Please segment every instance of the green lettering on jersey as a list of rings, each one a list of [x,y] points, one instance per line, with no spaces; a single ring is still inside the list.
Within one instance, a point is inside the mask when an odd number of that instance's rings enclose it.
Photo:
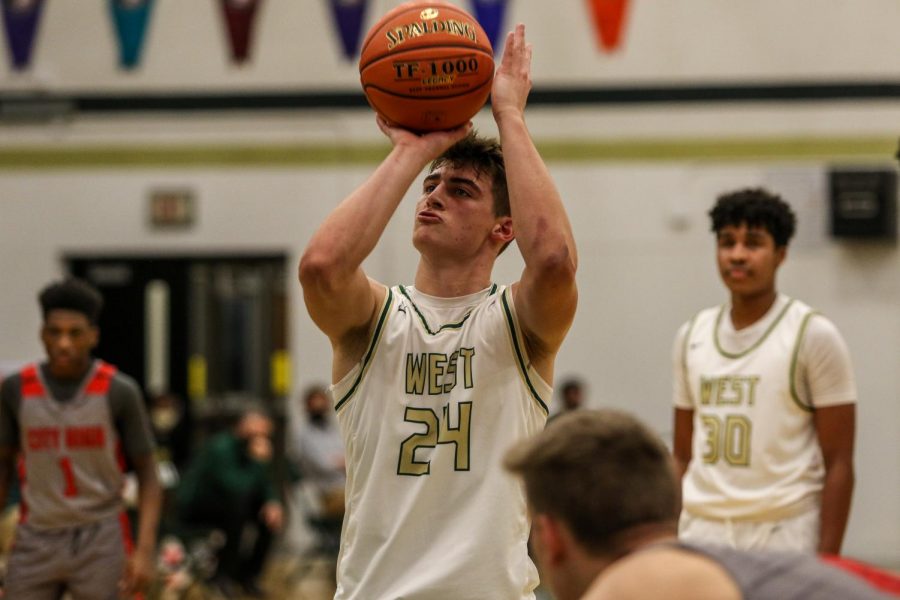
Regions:
[[[472,360],[475,354],[475,348],[460,348],[459,355],[463,360],[463,373],[464,387],[467,389],[471,389],[474,385]]]
[[[445,354],[433,353],[429,353],[429,394],[434,395],[441,394],[444,390],[442,377],[445,371],[445,367],[447,363],[447,357]]]
[[[456,405],[455,413],[455,427],[451,423],[451,407],[450,403],[443,405],[441,418],[430,408],[407,407],[404,416],[406,422],[424,425],[425,429],[411,434],[401,443],[398,459],[397,475],[422,476],[430,474],[433,455],[427,452],[417,458],[417,449],[433,449],[440,445],[453,445],[453,471],[468,471],[470,467],[470,434],[473,402],[461,402]]]
[[[473,358],[475,354],[475,348],[461,348],[449,356],[442,353],[422,353],[418,354],[408,353],[406,361],[406,393],[413,395],[424,395],[426,388],[429,395],[437,395],[451,392],[458,382],[461,371],[464,388],[471,389],[474,385],[474,375]]]
[[[715,378],[711,378],[701,377],[700,394],[700,401],[702,405],[707,405],[711,404],[713,386],[715,385]]]
[[[757,387],[761,377],[755,375],[749,376],[736,376],[729,375],[720,377],[701,377],[700,386],[700,405],[732,406],[745,405],[754,406]]]
[[[449,356],[446,371],[446,376],[444,381],[443,390],[445,393],[450,391],[455,387],[457,378],[457,363],[459,355],[459,350]]]
[[[421,395],[424,390],[426,378],[427,362],[425,353],[417,355],[408,352],[406,364],[406,394],[412,394]]]

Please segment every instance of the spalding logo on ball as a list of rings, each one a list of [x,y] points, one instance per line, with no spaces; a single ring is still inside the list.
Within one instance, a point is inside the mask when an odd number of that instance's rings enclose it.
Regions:
[[[386,14],[371,28],[363,41],[359,66],[361,83],[367,99],[372,108],[389,122],[416,131],[426,131],[450,129],[466,123],[480,110],[489,96],[494,72],[493,50],[486,34],[475,18],[460,8],[443,1],[426,2],[416,1],[400,5]]]

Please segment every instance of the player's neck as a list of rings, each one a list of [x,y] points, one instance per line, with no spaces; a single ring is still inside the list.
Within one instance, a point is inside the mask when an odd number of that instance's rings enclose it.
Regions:
[[[428,261],[423,257],[419,263],[415,279],[415,289],[428,295],[447,298],[464,296],[478,292],[490,286],[491,282],[491,268],[485,268],[476,264],[444,264],[438,265]]]
[[[732,294],[730,317],[735,330],[739,330],[751,326],[765,316],[777,299],[777,291],[773,288],[762,293],[745,295],[736,294]]]
[[[554,590],[557,600],[575,600],[584,597],[593,584],[598,578],[600,574],[612,564],[612,560],[608,559],[588,556],[570,558],[567,565],[560,568],[560,572],[556,574]]]
[[[61,368],[55,365],[49,359],[45,363],[45,375],[59,382],[80,382],[87,374],[93,364],[93,357],[88,356],[70,368]]]

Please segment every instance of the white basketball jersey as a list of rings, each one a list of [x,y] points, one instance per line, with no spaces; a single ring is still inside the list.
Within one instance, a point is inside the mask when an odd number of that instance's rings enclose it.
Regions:
[[[524,493],[519,482],[502,468],[502,456],[515,441],[538,432],[545,425],[551,388],[529,365],[509,288],[495,287],[461,298],[435,298],[400,285],[389,290],[365,358],[331,389],[347,452],[347,507],[338,566],[337,599],[394,600],[471,600],[532,598],[539,579],[526,550],[529,528]]]
[[[683,365],[694,411],[692,459],[683,481],[683,502],[685,510],[707,518],[773,520],[790,516],[816,506],[823,484],[824,468],[812,416],[812,409],[797,390],[796,366],[798,350],[809,320],[815,313],[801,301],[779,296],[757,335],[745,348],[728,348],[721,338],[722,321],[729,318],[726,306],[704,310],[693,319],[684,338]]]

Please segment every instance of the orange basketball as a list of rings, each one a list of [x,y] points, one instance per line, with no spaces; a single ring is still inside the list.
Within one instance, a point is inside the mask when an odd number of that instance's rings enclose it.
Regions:
[[[481,109],[489,95],[494,72],[493,50],[484,30],[468,12],[446,1],[408,1],[385,14],[371,29],[363,41],[359,66],[361,83],[369,104],[389,122],[416,131],[451,129],[467,122]]]

